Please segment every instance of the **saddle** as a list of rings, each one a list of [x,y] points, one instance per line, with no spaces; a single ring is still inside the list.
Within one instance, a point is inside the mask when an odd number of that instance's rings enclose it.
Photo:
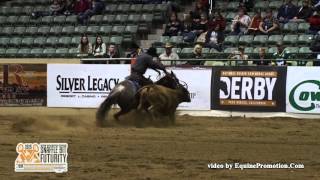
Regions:
[[[136,93],[141,87],[141,86],[138,81],[134,80],[128,80],[135,88]]]

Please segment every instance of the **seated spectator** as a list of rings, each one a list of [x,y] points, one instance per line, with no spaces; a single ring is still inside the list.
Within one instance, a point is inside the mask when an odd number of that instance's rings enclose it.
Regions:
[[[195,59],[195,61],[188,61],[187,64],[190,65],[204,65],[204,61],[196,60],[197,59],[203,59],[204,57],[202,53],[202,46],[200,44],[196,44],[194,48],[193,53],[191,57],[193,59]]]
[[[175,65],[180,64],[176,62],[178,61],[164,61],[167,60],[179,60],[179,58],[178,54],[172,51],[172,49],[173,47],[171,43],[166,43],[165,48],[165,52],[160,55],[159,58],[162,64],[165,65],[169,66],[170,65]]]
[[[116,45],[113,43],[111,43],[108,48],[108,50],[106,54],[106,58],[120,58],[120,55],[117,48],[116,49]],[[109,64],[120,64],[120,60],[111,60],[106,62]]]
[[[310,23],[309,32],[307,33],[315,35],[316,34],[317,34],[319,30],[320,32],[320,18],[319,11],[317,11],[308,19],[309,25]]]
[[[187,42],[193,43],[198,36],[203,33],[206,32],[207,28],[207,22],[208,24],[207,17],[203,14],[201,17],[198,15],[194,17],[191,27],[191,31],[184,34],[184,41]]]
[[[94,43],[93,46],[93,56],[98,57],[104,57],[106,53],[106,46],[104,42],[103,41],[101,36],[97,36],[96,39],[95,45]]]
[[[209,14],[208,15],[208,11],[207,7],[205,7],[201,1],[202,0],[197,0],[195,9],[191,12],[191,18],[193,19],[197,16],[202,14],[206,14],[207,18]]]
[[[61,14],[68,15],[70,15],[73,11],[73,7],[75,2],[72,0],[60,0],[61,12]]]
[[[286,23],[288,22],[296,16],[297,12],[297,8],[292,2],[292,0],[285,0],[285,3],[279,8],[277,17],[280,23]]]
[[[182,35],[184,36],[191,31],[192,23],[193,22],[191,18],[191,15],[187,14],[188,15],[184,16],[183,24],[183,28],[182,28],[183,30]]]
[[[313,56],[313,57],[317,60],[313,61],[313,66],[320,66],[320,57],[319,59],[320,53],[319,54],[320,50],[320,35],[318,32],[314,37],[314,38],[310,46],[310,50],[314,53]]]
[[[91,6],[91,8],[87,10],[83,13],[81,13],[78,15],[78,19],[81,24],[87,24],[87,22],[91,16],[102,13],[104,11],[105,7],[104,3],[100,0],[90,0],[92,1]]]
[[[222,43],[224,40],[224,36],[222,32],[218,30],[220,29],[219,25],[217,25],[214,30],[208,31],[206,35],[205,46],[205,47],[209,48],[213,48],[217,50],[218,51],[222,51]]]
[[[87,0],[76,0],[74,4],[73,11],[76,15],[77,14],[83,13],[89,9],[90,9],[90,2]]]
[[[181,34],[183,30],[183,26],[179,19],[178,20],[177,15],[176,13],[172,13],[170,17],[170,21],[169,22],[166,26],[165,31],[163,35],[164,36],[177,36],[181,35]]]
[[[81,38],[80,43],[78,46],[78,56],[89,56],[87,55],[92,54],[92,46],[88,39],[87,35],[83,35]]]
[[[51,6],[50,4],[49,11],[43,11],[33,12],[32,15],[33,18],[38,18],[44,16],[50,16],[61,15],[62,13],[63,7],[61,7],[61,5],[58,0],[54,0],[51,2],[53,2]]]
[[[217,11],[214,16],[213,19],[208,22],[208,30],[215,30],[215,27],[218,26],[219,26],[219,30],[217,31],[223,32],[225,30],[226,26],[226,20],[223,16],[220,11]]]
[[[247,15],[244,9],[240,8],[238,12],[238,14],[232,21],[231,27],[232,31],[231,34],[234,35],[239,35],[244,34],[248,29],[249,24],[250,26],[251,21],[250,17]]]
[[[311,2],[313,9],[318,10],[316,11],[320,10],[320,0],[311,0]]]
[[[250,64],[248,62],[248,55],[245,54],[245,48],[242,46],[241,45],[238,49],[238,51],[234,51],[229,57],[229,59],[233,59],[238,60],[234,62],[236,63],[233,63],[233,61],[231,61],[232,66],[233,64],[238,65],[236,66],[241,65],[246,65]]]
[[[205,9],[209,9],[210,3],[209,5],[209,0],[199,0],[199,1]],[[213,4],[213,8],[215,3],[214,0],[212,2]]]
[[[246,8],[244,9],[248,12],[251,11],[254,6],[254,0],[240,0],[239,4],[239,8]]]
[[[263,19],[261,23],[260,21],[259,27],[259,31],[263,34],[264,34],[268,35],[277,33],[278,27],[279,29],[278,21],[273,16],[272,10],[270,9],[269,8],[266,12],[266,16]]]
[[[259,57],[260,61],[254,61],[253,63],[257,65],[264,65],[266,66],[271,64],[271,61],[268,60],[267,62],[266,58],[267,60],[266,55],[266,49],[264,48],[259,48]]]
[[[282,42],[278,42],[277,45],[277,52],[273,54],[273,59],[274,59],[276,60],[272,62],[272,65],[281,66],[285,66],[289,63],[291,63],[284,60],[291,58],[290,57],[290,52],[285,50],[285,48]]]
[[[259,27],[262,20],[261,12],[260,11],[256,11],[254,17],[253,17],[251,22],[248,28],[248,30],[247,34],[255,35],[258,34],[259,30]]]
[[[306,20],[310,17],[312,16],[313,12],[313,10],[311,6],[310,5],[309,0],[304,0],[303,3],[304,4],[300,7],[299,7],[297,12],[298,12],[295,18],[296,19],[301,19]]]

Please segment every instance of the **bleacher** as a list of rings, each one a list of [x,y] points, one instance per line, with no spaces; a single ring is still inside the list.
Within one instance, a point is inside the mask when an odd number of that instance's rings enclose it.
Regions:
[[[160,23],[162,25],[167,8],[167,4],[130,4],[130,0],[105,0],[106,6],[104,13],[99,15],[95,15],[90,18],[89,24],[84,26],[79,24],[76,15],[64,16],[46,16],[35,19],[31,18],[31,13],[37,11],[43,11],[47,9],[50,4],[50,0],[10,0],[2,3],[0,7],[0,21],[2,26],[0,28],[0,53],[1,57],[72,57],[76,56],[77,48],[82,34],[87,34],[89,38],[90,42],[94,42],[97,34],[101,35],[105,44],[114,43],[120,47],[124,48],[133,41],[137,41],[140,34],[148,35],[153,24]]]
[[[162,25],[165,21],[165,15],[167,8],[167,4],[129,4],[130,0],[105,0],[106,6],[104,13],[99,15],[95,15],[90,18],[88,25],[79,25],[76,15],[64,16],[46,16],[35,19],[31,18],[31,13],[37,11],[42,11],[50,5],[50,0],[9,0],[1,3],[0,10],[0,21],[2,26],[0,28],[0,57],[75,57],[81,34],[87,34],[90,42],[94,42],[97,34],[101,35],[106,44],[113,43],[117,44],[123,51],[132,41],[138,41],[142,36],[146,37],[151,31],[155,24]],[[221,9],[228,22],[227,26],[223,52],[219,52],[214,49],[203,48],[204,58],[225,58],[240,45],[246,46],[245,51],[251,58],[255,58],[260,47],[264,47],[268,49],[267,51],[270,55],[276,51],[276,42],[283,41],[294,58],[312,58],[309,46],[312,40],[313,36],[305,33],[309,27],[308,22],[291,22],[284,25],[279,34],[267,36],[268,35],[257,35],[229,36],[228,34],[231,30],[231,21],[237,12],[238,2],[217,0],[215,9]],[[182,36],[171,37],[163,36],[152,44],[156,47],[159,54],[164,51],[163,46],[166,42],[170,42],[175,46],[174,50],[179,54],[180,58],[187,58],[191,56],[194,44],[185,43]],[[261,0],[256,2],[254,9],[261,9],[262,11],[268,8],[272,8],[276,16],[277,9],[282,5],[282,0],[268,1]],[[301,5],[302,1],[294,0],[295,5]],[[254,12],[248,12],[251,18]]]
[[[309,23],[302,21],[290,22],[281,27],[278,34],[270,35],[240,35],[242,36],[228,35],[231,31],[231,26],[232,20],[237,14],[239,2],[226,1],[216,0],[216,9],[220,10],[227,21],[227,24],[225,32],[225,39],[223,43],[224,50],[221,53],[214,49],[203,48],[203,53],[205,58],[226,58],[240,46],[240,45],[245,46],[245,53],[249,55],[249,57],[253,59],[258,57],[259,48],[264,47],[269,55],[274,54],[277,50],[276,46],[277,42],[282,42],[286,46],[286,50],[290,52],[292,58],[310,59],[314,58],[310,49],[310,44],[314,36],[306,33],[309,28]],[[182,36],[175,36],[171,37],[165,36],[161,36],[153,45],[157,48],[157,52],[160,53],[164,51],[163,45],[167,42],[169,42],[175,45],[174,51],[178,53],[181,58],[190,58],[192,54],[194,45],[195,43],[185,43]],[[262,16],[264,16],[264,11],[269,8],[273,10],[273,13],[276,18],[278,8],[282,5],[283,1],[279,0],[269,1],[257,0],[254,9],[258,9],[262,11]],[[292,2],[299,7],[302,3],[302,0]],[[253,11],[247,13],[252,18],[253,16]],[[211,64],[209,61],[207,65]]]

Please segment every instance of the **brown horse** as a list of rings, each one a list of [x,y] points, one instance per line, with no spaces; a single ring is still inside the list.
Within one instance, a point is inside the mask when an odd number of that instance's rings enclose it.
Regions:
[[[180,84],[179,83],[176,89],[172,89],[159,85],[149,85],[142,88],[138,91],[137,96],[139,96],[139,104],[137,109],[141,112],[145,111],[149,113],[150,114],[153,121],[163,117],[168,116],[170,119],[171,123],[174,123],[175,119],[175,113],[177,108],[180,103],[185,102],[191,102],[189,90],[188,92],[187,88]]]
[[[107,119],[107,115],[112,105],[116,104],[120,106],[120,111],[115,114],[114,117],[117,120],[119,120],[119,117],[137,108],[138,104],[136,93],[139,90],[135,84],[135,83],[129,80],[125,80],[123,81],[117,85],[115,87],[101,105],[100,105],[96,114],[97,125],[102,126],[106,120]],[[167,74],[155,83],[156,84],[164,86],[170,88],[174,89],[177,88],[177,83],[178,81],[174,73],[170,73],[172,74]]]

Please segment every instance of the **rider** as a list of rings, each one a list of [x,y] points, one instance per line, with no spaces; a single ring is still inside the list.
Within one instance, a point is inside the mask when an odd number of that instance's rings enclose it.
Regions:
[[[148,53],[143,53],[137,57],[136,63],[132,65],[131,69],[131,73],[129,77],[127,79],[132,81],[136,81],[140,86],[143,86],[154,83],[149,79],[148,79],[143,76],[148,68],[152,69],[160,73],[158,70],[162,70],[163,72],[167,74],[167,72],[164,66],[164,65],[159,62],[153,60],[153,58],[157,58],[158,57],[156,51],[156,49],[152,47],[150,47],[147,52]]]

